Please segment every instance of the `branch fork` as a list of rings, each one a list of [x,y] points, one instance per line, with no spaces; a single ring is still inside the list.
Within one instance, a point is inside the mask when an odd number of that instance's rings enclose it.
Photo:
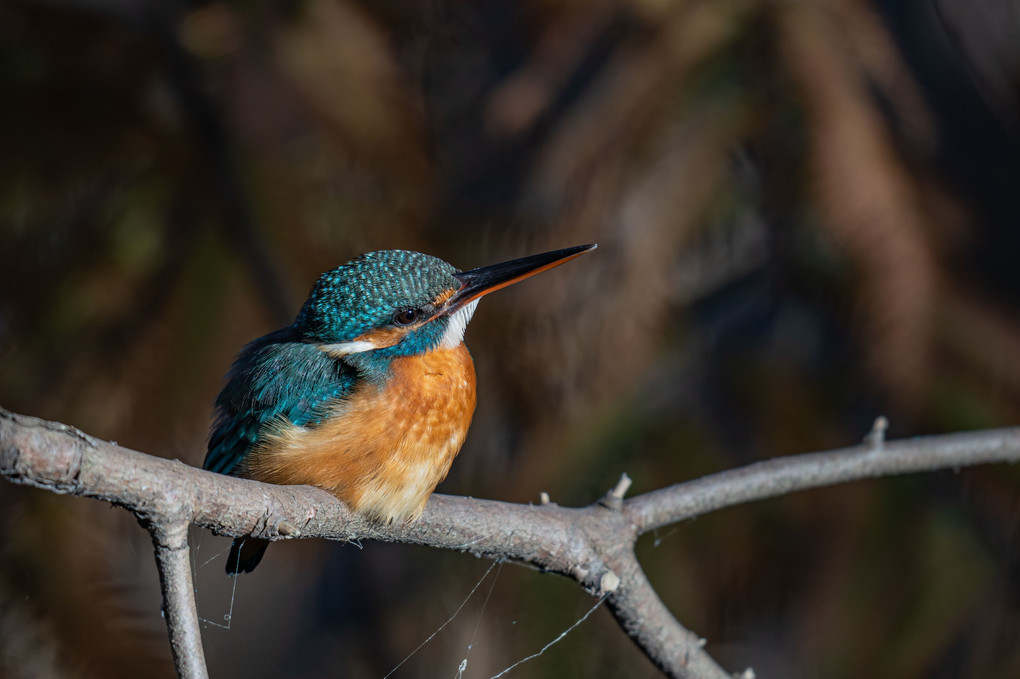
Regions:
[[[764,461],[624,499],[632,483],[626,473],[602,499],[586,508],[567,508],[551,503],[545,493],[537,506],[433,495],[418,522],[383,526],[360,519],[329,493],[313,487],[273,486],[207,472],[178,462],[154,457],[93,438],[71,427],[0,410],[0,475],[13,482],[54,492],[109,501],[131,512],[152,534],[164,600],[163,609],[177,672],[182,679],[204,679],[207,674],[194,596],[187,533],[191,523],[234,538],[248,535],[269,540],[317,537],[345,541],[372,539],[439,547],[499,560],[515,560],[575,579],[589,593],[603,598],[624,631],[666,676],[685,679],[720,679],[730,676],[704,650],[705,641],[682,626],[661,601],[635,558],[634,545],[640,534],[729,506],[853,480],[979,464],[1020,461],[1020,427],[886,442],[884,436],[888,423],[880,417],[863,444],[841,450],[792,456]],[[750,668],[736,677],[754,679]],[[883,455],[864,455],[879,448]]]

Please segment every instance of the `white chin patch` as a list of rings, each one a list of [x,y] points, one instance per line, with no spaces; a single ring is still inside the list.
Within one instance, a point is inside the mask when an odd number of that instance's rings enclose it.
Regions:
[[[453,349],[460,345],[463,339],[466,328],[480,300],[476,299],[455,312],[449,318],[446,331],[440,343],[440,347],[446,349]]]

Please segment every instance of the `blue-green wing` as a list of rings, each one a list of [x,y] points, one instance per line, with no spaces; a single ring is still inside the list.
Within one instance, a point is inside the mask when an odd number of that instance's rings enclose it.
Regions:
[[[349,394],[356,382],[356,373],[349,367],[309,344],[295,341],[289,328],[266,336],[245,347],[239,355],[227,377],[226,384],[216,401],[217,418],[211,432],[204,468],[219,473],[230,474],[269,429],[290,424],[298,426],[313,426],[321,420],[328,404]]]

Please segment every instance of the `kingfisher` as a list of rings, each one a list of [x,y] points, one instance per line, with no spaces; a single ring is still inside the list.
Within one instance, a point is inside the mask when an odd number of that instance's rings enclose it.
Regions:
[[[323,488],[341,500],[354,512],[378,523],[417,520],[434,489],[446,476],[465,439],[476,405],[476,381],[473,361],[462,337],[482,296],[565,263],[597,247],[589,244],[539,254],[462,272],[441,259],[417,252],[394,250],[367,253],[320,276],[292,324],[249,343],[238,353],[215,404],[216,414],[203,467],[209,471],[278,484],[306,484]],[[225,567],[229,576],[252,571],[261,560],[269,542],[251,538],[235,538]]]

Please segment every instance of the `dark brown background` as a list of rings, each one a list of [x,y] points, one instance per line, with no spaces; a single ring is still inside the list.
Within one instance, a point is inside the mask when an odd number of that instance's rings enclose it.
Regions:
[[[696,2],[335,2],[197,3],[58,0],[4,3],[0,14],[0,403],[15,411],[59,420],[136,449],[200,465],[218,382],[242,344],[290,321],[318,273],[367,250],[395,247],[425,251],[467,268],[577,243],[600,242],[596,253],[485,300],[467,334],[481,381],[476,422],[443,492],[530,503],[546,490],[560,504],[588,504],[627,471],[637,493],[758,459],[851,444],[885,413],[894,437],[1015,424],[1020,403],[1020,208],[1015,198],[1020,181],[1020,19],[1011,3],[715,0]],[[738,508],[669,529],[639,544],[639,555],[667,604],[734,671],[753,664],[760,677],[1001,677],[1020,676],[1020,469],[997,467],[847,485]],[[311,543],[276,545],[256,574],[238,579],[230,630],[204,630],[214,677],[382,677],[453,613],[490,566],[469,556],[390,545]],[[0,483],[0,677],[160,677],[172,674],[148,537],[123,511]],[[492,572],[458,616],[393,677],[453,677],[466,655],[466,677],[488,677],[547,644],[593,604],[568,581],[507,564]],[[653,677],[654,670],[602,610],[557,645],[509,677]],[[221,573],[227,540],[194,534],[201,616],[223,624],[234,584]]]

